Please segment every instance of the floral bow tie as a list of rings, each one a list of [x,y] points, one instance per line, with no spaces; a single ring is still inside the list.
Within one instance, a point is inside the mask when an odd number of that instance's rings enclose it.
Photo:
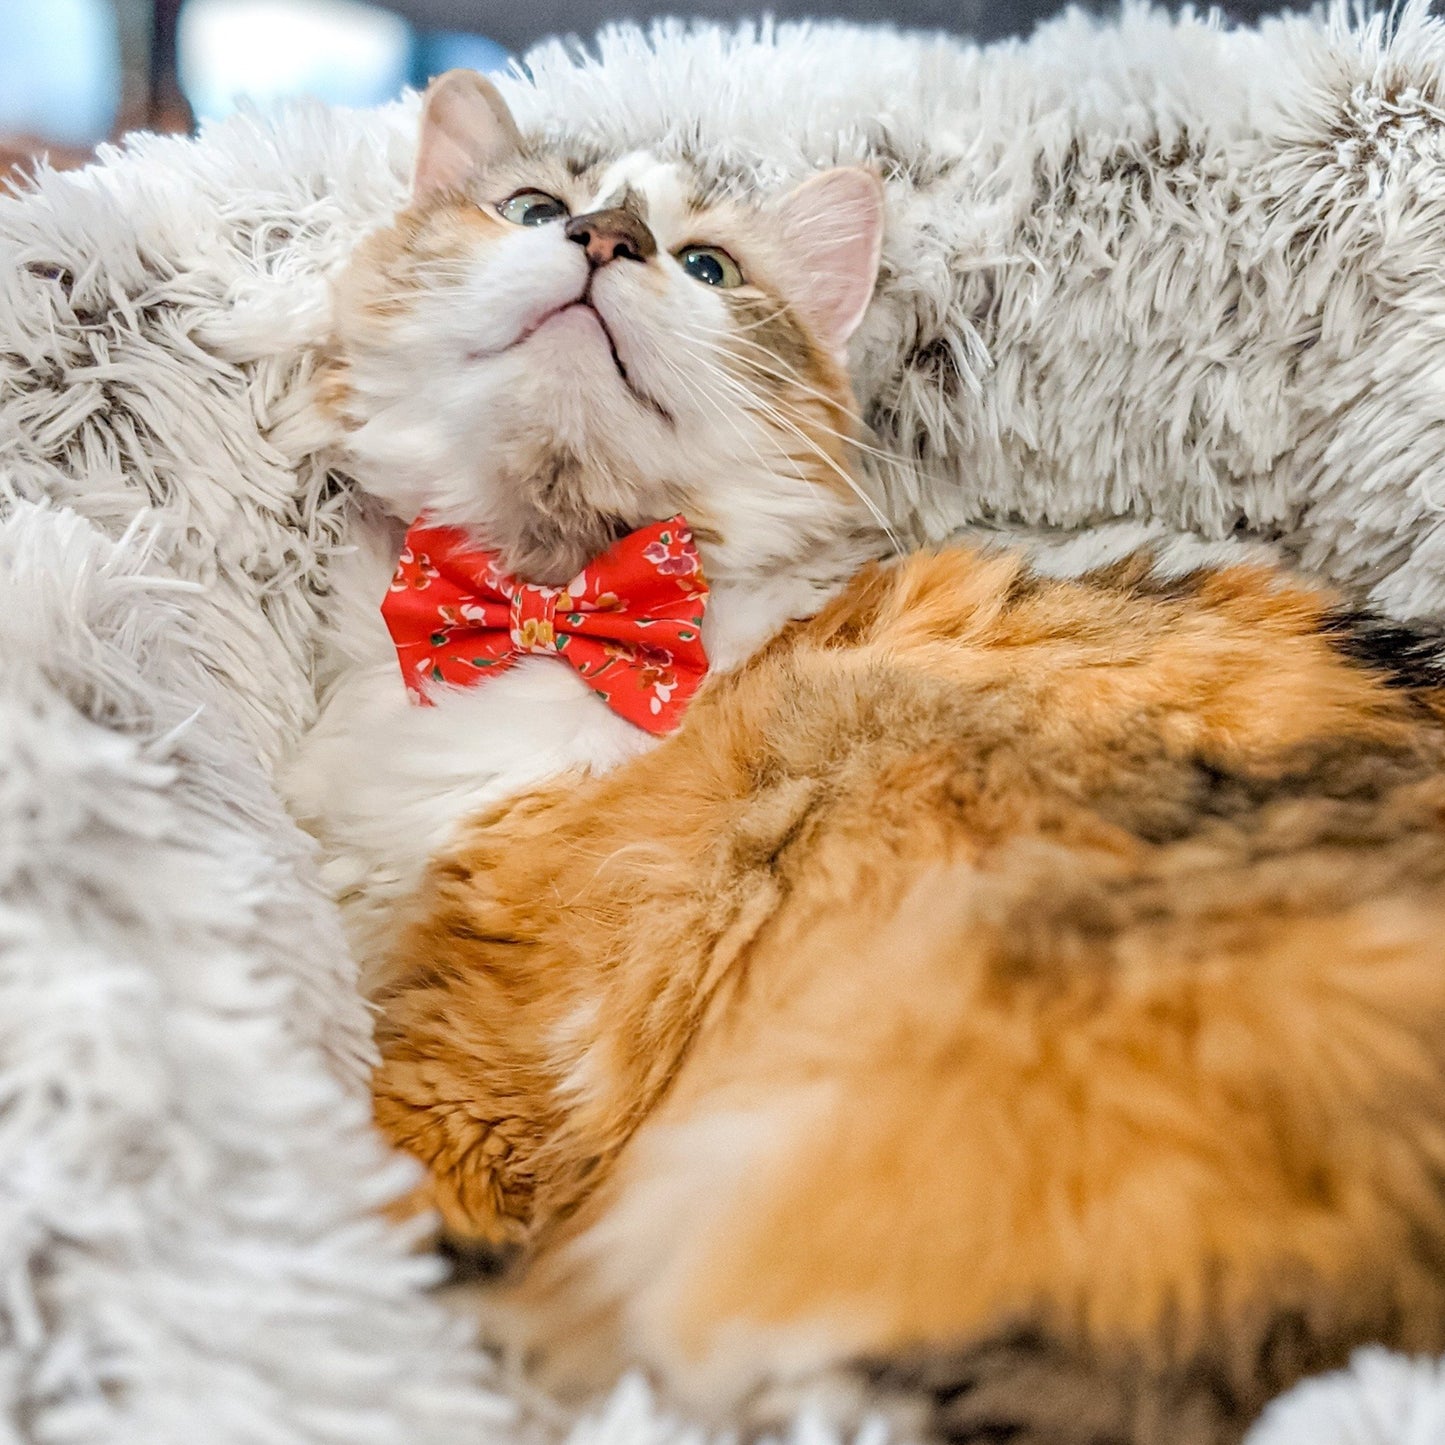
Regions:
[[[681,515],[625,535],[563,588],[527,584],[500,571],[494,554],[474,548],[460,529],[414,524],[408,533],[395,576],[380,610],[397,649],[405,684],[415,701],[427,705],[429,684],[471,686],[500,674],[526,654],[550,655],[565,660],[618,715],[655,735],[673,731],[708,669],[700,630],[708,592],[691,532]]]

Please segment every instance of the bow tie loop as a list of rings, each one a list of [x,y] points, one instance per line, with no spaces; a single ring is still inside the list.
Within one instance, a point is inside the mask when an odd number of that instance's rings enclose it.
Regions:
[[[475,548],[461,530],[417,523],[409,530],[395,576],[381,609],[396,648],[404,679],[414,700],[426,706],[436,686],[474,686],[508,669],[525,655],[551,655],[567,662],[616,713],[655,735],[674,730],[708,667],[700,631],[709,593],[692,535],[684,518],[677,516],[624,536],[563,588],[526,583],[502,571],[496,554]]]

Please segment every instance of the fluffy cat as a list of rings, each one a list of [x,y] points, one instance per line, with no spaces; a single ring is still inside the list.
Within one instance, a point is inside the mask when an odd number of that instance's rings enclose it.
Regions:
[[[1228,1445],[1275,1391],[1370,1339],[1431,1351],[1445,1346],[1445,732],[1430,651],[1263,567],[1160,577],[1144,562],[1072,582],[1043,579],[1017,558],[955,548],[886,564],[884,532],[848,480],[846,344],[874,282],[882,212],[876,180],[832,171],[766,207],[695,193],[687,174],[647,156],[571,164],[524,141],[490,86],[452,75],[428,95],[412,206],[364,247],[342,284],[329,386],[360,479],[400,524],[422,513],[468,531],[528,580],[560,587],[619,534],[680,512],[691,522],[712,590],[704,627],[714,668],[678,731],[660,741],[616,716],[555,656],[412,707],[376,608],[399,541],[384,533],[352,585],[357,625],[321,721],[292,772],[292,801],[318,834],[381,1004],[377,1122],[430,1171],[412,1203],[439,1209],[453,1243],[507,1268],[491,1302],[499,1327],[560,1385],[594,1386],[637,1363],[698,1412],[763,1425],[805,1392],[894,1409],[905,1432],[1022,1445]]]
[[[411,706],[378,607],[395,567],[403,527],[419,516],[465,530],[528,582],[563,585],[620,534],[681,512],[695,537],[711,593],[702,631],[714,675],[736,665],[790,618],[809,616],[868,559],[887,550],[876,509],[862,501],[845,462],[851,410],[844,349],[874,289],[881,241],[882,189],[875,175],[855,168],[825,172],[765,207],[702,191],[687,171],[640,153],[609,162],[562,156],[523,139],[496,90],[473,72],[450,72],[427,92],[411,206],[365,242],[337,285],[335,344],[321,376],[321,393],[346,432],[347,468],[377,504],[377,517],[350,569],[338,573],[338,622],[321,716],[281,780],[291,809],[323,842],[327,873],[369,985],[376,983],[397,901],[415,890],[427,862],[469,814],[573,766],[602,770],[642,751],[654,740],[610,710],[575,672],[552,657],[529,658],[481,688],[436,690],[431,707]]]
[[[387,1136],[422,1160],[453,1239],[517,1254],[501,1297],[513,1338],[559,1381],[598,1384],[626,1365],[645,1365],[691,1408],[768,1423],[793,1384],[847,1385],[933,1439],[1059,1445],[1222,1445],[1237,1441],[1271,1395],[1371,1340],[1431,1353],[1445,1346],[1445,714],[1438,670],[1410,639],[1338,610],[1328,594],[1257,566],[1158,579],[1143,563],[1070,582],[1037,577],[1018,558],[953,549],[865,571],[842,595],[703,692],[681,730],[652,752],[594,781],[566,780],[484,818],[435,863],[397,955],[407,967],[384,999],[375,1113]]]

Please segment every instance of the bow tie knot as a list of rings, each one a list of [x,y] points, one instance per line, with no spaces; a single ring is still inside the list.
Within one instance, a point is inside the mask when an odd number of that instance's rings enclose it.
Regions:
[[[708,667],[700,633],[708,591],[691,533],[680,515],[629,534],[582,570],[565,588],[529,584],[502,572],[495,554],[474,548],[460,529],[427,526],[420,521],[411,528],[381,613],[396,645],[405,683],[416,702],[429,704],[428,690],[437,685],[470,686],[500,674],[526,655],[551,655],[567,662],[617,714],[657,735],[674,729]]]
[[[555,619],[560,604],[569,612],[574,604],[569,594],[557,589],[524,585],[517,588],[511,604],[510,633],[514,647],[523,652],[556,654],[558,636]]]

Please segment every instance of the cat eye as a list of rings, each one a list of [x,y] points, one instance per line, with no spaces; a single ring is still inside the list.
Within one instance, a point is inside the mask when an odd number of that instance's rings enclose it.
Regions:
[[[687,274],[708,285],[723,288],[737,287],[744,283],[744,277],[738,263],[725,251],[718,247],[702,246],[688,246],[676,253],[677,259]]]
[[[498,209],[501,216],[508,221],[522,226],[536,226],[567,217],[569,212],[565,204],[549,194],[533,190],[525,190],[515,194],[501,203]]]

